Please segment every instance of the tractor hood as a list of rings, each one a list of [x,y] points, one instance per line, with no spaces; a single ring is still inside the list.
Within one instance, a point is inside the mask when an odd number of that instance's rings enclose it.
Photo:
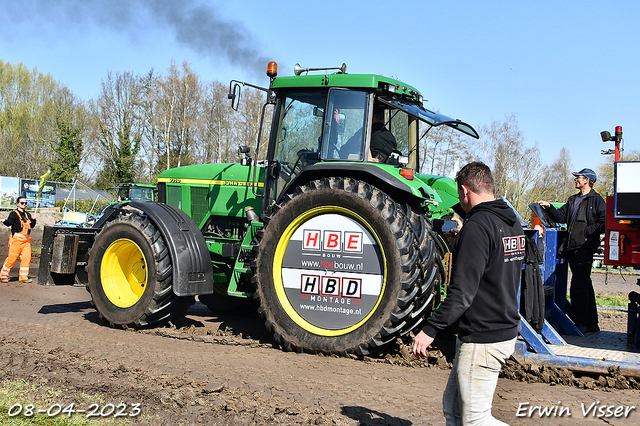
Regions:
[[[379,100],[388,105],[402,110],[411,115],[423,121],[433,127],[436,127],[442,125],[446,125],[465,134],[478,139],[479,136],[476,130],[471,126],[457,119],[454,119],[439,113],[428,110],[416,104],[412,104],[397,100],[390,100],[380,97]]]

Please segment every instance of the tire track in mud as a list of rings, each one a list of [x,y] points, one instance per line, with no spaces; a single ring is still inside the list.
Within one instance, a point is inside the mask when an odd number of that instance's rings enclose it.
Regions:
[[[66,287],[43,287],[36,284],[20,286],[12,282],[0,286],[0,381],[19,379],[64,391],[70,400],[95,391],[106,402],[142,402],[145,413],[156,417],[137,420],[137,424],[262,424],[442,424],[441,397],[449,366],[446,344],[443,340],[426,361],[416,361],[408,352],[407,341],[399,341],[386,353],[360,360],[283,352],[273,346],[258,317],[251,313],[224,312],[214,315],[201,304],[196,304],[184,319],[167,326],[137,331],[113,329],[102,325],[83,288]],[[601,400],[631,405],[638,403],[640,393],[632,383],[623,382],[615,372],[606,377],[577,377],[565,371],[536,367],[525,369],[517,365],[506,368],[503,375],[513,380],[500,380],[494,402],[495,416],[511,424],[532,424],[513,418],[519,402],[534,395],[543,404],[553,405],[559,400],[578,407],[581,401]],[[577,418],[562,424],[585,424]]]
[[[122,404],[140,404],[143,416],[134,423],[139,425],[212,424],[334,424],[341,425],[358,424],[334,410],[326,410],[321,407],[310,407],[289,398],[275,389],[257,390],[234,388],[225,383],[209,382],[131,366],[122,363],[115,365],[109,360],[67,352],[60,348],[44,350],[36,344],[23,339],[1,337],[0,342],[0,385],[22,378],[34,386],[30,389],[37,389],[38,385],[65,390],[64,397],[55,401],[65,407],[74,402],[77,407],[99,402],[81,395],[100,395],[105,403]],[[33,402],[38,396],[32,393],[25,396]]]

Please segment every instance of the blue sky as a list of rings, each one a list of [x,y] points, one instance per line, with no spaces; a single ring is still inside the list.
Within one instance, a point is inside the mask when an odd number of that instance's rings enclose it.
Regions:
[[[599,152],[614,145],[602,143],[599,132],[622,125],[628,150],[640,150],[640,53],[640,2],[636,1],[417,1],[309,1],[127,0],[38,0],[30,1],[0,0],[0,60],[14,64],[21,63],[53,76],[84,100],[97,97],[107,72],[165,72],[173,59],[179,64],[186,59],[205,81],[239,79],[266,86],[266,61],[275,60],[279,65],[279,75],[292,75],[295,62],[305,67],[331,67],[346,63],[348,72],[381,74],[398,78],[418,88],[428,100],[427,107],[465,121],[477,128],[515,113],[527,146],[539,145],[544,163],[551,164],[564,146],[570,151],[574,168],[596,167],[606,159]]]

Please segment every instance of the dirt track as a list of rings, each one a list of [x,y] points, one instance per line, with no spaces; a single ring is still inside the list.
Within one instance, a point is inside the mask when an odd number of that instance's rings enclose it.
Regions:
[[[362,360],[287,353],[273,348],[255,311],[244,312],[222,307],[215,316],[199,303],[193,305],[186,318],[166,327],[140,331],[115,330],[102,325],[85,289],[77,287],[43,287],[35,283],[23,285],[12,282],[0,286],[0,382],[19,379],[61,390],[64,396],[47,404],[76,402],[77,408],[95,403],[100,405],[126,403],[130,412],[133,403],[139,403],[143,414],[134,418],[136,425],[219,424],[249,425],[256,424],[423,425],[444,423],[441,411],[441,396],[449,373],[447,359],[435,350],[429,363],[417,363],[407,354],[405,346],[398,346],[386,357]],[[600,419],[582,414],[581,403],[588,407],[593,403],[617,406],[640,406],[640,392],[635,381],[616,381],[616,377],[610,377],[610,386],[600,388],[596,377],[576,377],[565,371],[556,372],[555,377],[565,377],[564,385],[526,382],[541,377],[516,368],[506,373],[520,380],[500,379],[494,400],[494,416],[513,425],[549,424],[571,425],[594,424],[639,424],[640,413],[633,408],[627,417]],[[561,405],[572,412],[561,417],[517,416],[519,407],[539,406],[552,408]],[[597,293],[626,294],[637,287],[634,278],[626,282],[607,275],[608,285],[597,284]],[[601,313],[601,328],[618,331],[626,325],[626,317]],[[38,390],[31,390],[22,402],[37,401]],[[451,344],[443,338],[439,346],[447,355]],[[0,425],[6,420],[7,412],[0,412]],[[615,387],[637,387],[624,390]]]

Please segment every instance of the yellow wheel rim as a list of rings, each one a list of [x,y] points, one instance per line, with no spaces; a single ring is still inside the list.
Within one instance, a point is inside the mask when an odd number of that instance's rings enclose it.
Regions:
[[[100,272],[103,290],[108,299],[115,305],[121,308],[128,308],[136,304],[142,296],[147,285],[147,263],[144,254],[138,245],[130,239],[120,239],[113,242],[106,250],[102,260]]]
[[[303,329],[320,336],[334,337],[344,335],[357,329],[369,319],[376,311],[385,292],[387,277],[387,268],[386,259],[383,247],[376,232],[366,220],[351,210],[338,206],[324,206],[311,209],[294,219],[284,231],[277,244],[273,264],[273,277],[275,290],[282,307],[290,318]],[[282,277],[282,261],[286,249],[295,231],[307,221],[312,218],[324,214],[341,214],[354,220],[366,228],[377,244],[381,253],[383,274],[382,287],[378,299],[373,307],[363,319],[354,325],[342,329],[332,330],[318,327],[303,318],[294,308],[286,295],[285,288]]]

